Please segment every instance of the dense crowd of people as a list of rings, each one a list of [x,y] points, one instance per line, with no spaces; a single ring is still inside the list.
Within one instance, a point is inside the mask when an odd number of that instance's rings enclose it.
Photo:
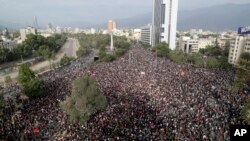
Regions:
[[[39,76],[47,82],[46,88],[49,94],[45,97],[32,100],[26,100],[20,96],[20,94],[13,95],[14,98],[8,98],[4,112],[3,120],[0,125],[0,134],[3,140],[33,140],[37,139],[42,140],[104,140],[108,141],[119,140],[137,140],[141,141],[162,140],[184,140],[188,141],[195,140],[229,140],[229,124],[238,124],[239,112],[246,97],[241,93],[237,94],[232,92],[229,87],[233,82],[235,72],[233,70],[213,69],[214,70],[197,69],[188,64],[179,65],[169,60],[163,58],[159,58],[148,49],[142,48],[133,48],[129,52],[119,59],[113,62],[107,63],[84,63],[78,60],[73,62],[69,66],[45,73]],[[71,92],[71,84],[73,80],[82,75],[90,75],[96,79],[101,90],[108,100],[108,105],[106,109],[95,113],[85,125],[73,124],[69,123],[68,116],[60,109],[60,102],[64,100]],[[20,93],[18,86],[13,86],[10,91]]]

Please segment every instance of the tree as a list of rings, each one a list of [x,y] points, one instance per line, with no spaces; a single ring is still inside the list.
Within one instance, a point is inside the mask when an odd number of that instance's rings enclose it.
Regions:
[[[240,116],[241,114],[241,119],[243,119],[245,123],[250,124],[250,101],[248,100],[245,104],[243,109],[241,111]]]
[[[179,64],[181,64],[185,63],[186,59],[182,51],[174,50],[175,51],[171,51],[169,54],[169,56],[170,60],[171,60]]]
[[[19,70],[19,74],[17,79],[20,84],[21,82],[21,85],[25,85],[27,83],[31,80],[35,78],[36,77],[33,71],[29,68],[27,64],[22,64],[21,66],[20,64]]]
[[[238,64],[240,66],[245,67],[245,66],[247,63],[247,61],[243,59],[239,59]]]
[[[209,68],[216,68],[220,67],[220,64],[218,60],[214,58],[210,58],[206,59],[205,63],[206,61],[206,67]]]
[[[104,50],[106,50],[105,46],[101,46],[99,49],[99,56],[101,59],[105,57],[106,55],[106,51]]]
[[[38,97],[43,96],[45,95],[44,82],[36,77],[34,73],[26,64],[22,64],[19,68],[18,82],[21,84],[24,94],[25,94],[30,98],[34,98]]]
[[[65,101],[61,102],[61,108],[69,115],[71,123],[80,123],[82,124],[87,122],[91,115],[99,110],[103,109],[107,106],[107,102],[106,97],[101,94],[101,92],[97,86],[95,79],[89,76],[84,76],[86,77],[81,77],[75,80],[73,83],[72,93],[70,97],[67,97]]]
[[[115,60],[116,58],[116,56],[111,54],[108,54],[106,55],[101,59],[106,62],[111,62]]]
[[[230,41],[226,41],[226,42],[223,53],[224,55],[224,56],[228,57],[229,55],[230,45]]]
[[[219,59],[220,67],[225,69],[232,68],[232,65],[228,63],[228,57],[224,56],[223,56]]]
[[[118,57],[122,56],[123,55],[127,52],[127,49],[119,48],[115,51],[115,55]]]
[[[218,56],[222,55],[222,50],[218,47],[208,46],[208,48],[207,46],[205,50],[207,55],[210,56]]]
[[[87,49],[88,51],[87,47],[83,46],[80,46],[76,53],[77,57],[81,57],[88,54],[88,52]]]
[[[61,35],[57,35],[50,37],[46,38],[40,35],[36,35],[30,34],[31,35],[27,35],[27,39],[21,44],[12,50],[0,47],[0,63],[3,62],[7,62],[16,60],[21,58],[30,57],[38,57],[39,55],[43,55],[43,56],[48,58],[48,56],[50,57],[49,53],[45,53],[45,52],[49,52],[52,54],[52,58],[49,59],[51,59],[53,58],[53,54],[59,50],[61,46],[65,43],[66,39],[66,37]],[[43,49],[47,49],[45,50],[41,51],[41,45]]]
[[[164,43],[159,43],[161,44],[158,44],[155,46],[156,50],[157,56],[162,57],[169,57],[169,54],[171,50],[169,49],[168,44]]]
[[[246,61],[250,61],[250,53],[246,52],[245,52],[241,54],[240,58],[246,60]]]
[[[188,62],[189,60],[189,62],[194,64],[200,60],[202,60],[202,56],[198,53],[193,53],[189,55],[187,59]]]
[[[51,61],[55,56],[54,52],[51,50],[50,49],[47,45],[43,45],[39,47],[39,51],[42,56],[47,60],[49,61],[50,67],[51,69]]]
[[[62,66],[69,65],[71,60],[73,59],[69,57],[65,54],[61,60],[60,61],[60,65]]]
[[[200,53],[204,55],[206,53],[206,49],[202,48],[199,50],[199,54]]]

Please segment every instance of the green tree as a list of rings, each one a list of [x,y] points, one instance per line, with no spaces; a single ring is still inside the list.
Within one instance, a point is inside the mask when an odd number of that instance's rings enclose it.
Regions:
[[[99,49],[99,55],[100,59],[104,58],[106,55],[106,50],[105,46],[101,46]]]
[[[198,53],[193,53],[189,55],[187,59],[188,62],[189,60],[189,62],[194,64],[200,60],[202,60],[202,56]]]
[[[241,59],[239,59],[238,64],[240,66],[245,67],[247,63],[247,60]]]
[[[220,64],[221,69],[222,68],[226,68],[224,69],[232,68],[232,65],[228,63],[228,57],[224,56],[223,56],[218,60]]]
[[[246,61],[250,61],[250,53],[246,52],[245,52],[241,54],[240,58],[246,60]]]
[[[202,48],[199,50],[199,53],[203,54],[204,56],[206,52],[206,49]]]
[[[245,104],[243,109],[241,111],[240,116],[241,114],[241,119],[243,119],[245,123],[249,125],[250,123],[250,101],[248,100]]]
[[[157,56],[162,57],[169,57],[169,54],[171,50],[169,49],[168,44],[164,43],[159,43],[161,44],[157,44],[155,47],[157,55]]]
[[[69,57],[65,54],[61,60],[60,61],[60,65],[62,66],[69,65],[71,60],[73,59]]]
[[[19,74],[17,79],[20,84],[21,84],[24,94],[26,94],[29,98],[33,98],[43,96],[45,95],[44,82],[36,77],[34,73],[26,64],[22,64],[19,68]]]
[[[67,38],[65,36],[61,35],[57,35],[50,37],[46,38],[40,35],[36,35],[30,34],[31,35],[27,35],[27,39],[21,44],[19,45],[11,51],[8,49],[0,47],[0,63],[5,62],[13,61],[22,58],[33,57],[37,57],[40,55],[45,55],[38,50],[42,47],[40,46],[43,46],[43,48],[47,48],[49,49],[44,51],[42,52],[48,52],[48,50],[49,50],[52,54],[58,51],[60,48],[65,42]]]
[[[47,45],[43,45],[39,47],[39,51],[40,53],[45,59],[49,61],[50,67],[51,69],[51,62],[54,57],[55,57],[55,53],[51,50],[50,49]]]
[[[33,71],[29,68],[27,64],[22,64],[21,66],[20,64],[19,70],[19,74],[17,79],[19,83],[24,84],[24,85],[30,81],[30,80],[35,78],[36,77]]]
[[[200,53],[193,53],[189,55],[188,56],[187,61],[193,64],[194,64],[195,67],[203,67],[204,63],[204,61]]]
[[[170,60],[171,60],[179,64],[182,64],[186,62],[186,59],[182,51],[174,50],[175,51],[171,51],[169,54],[169,56]]]
[[[102,61],[109,62],[111,62],[115,60],[116,58],[116,56],[111,54],[109,54],[105,55],[102,59]]]
[[[93,78],[89,76],[87,76],[76,79],[73,83],[72,93],[70,97],[67,97],[65,101],[61,102],[61,108],[69,115],[71,123],[86,123],[90,117],[90,115],[98,111],[99,110],[103,109],[107,106],[107,102],[106,97],[102,95],[100,90],[98,88],[96,82]]]
[[[206,62],[206,67],[209,68],[219,68],[220,66],[220,64],[218,60],[214,58],[208,58],[207,60],[206,58],[205,64]]]
[[[210,46],[206,47],[205,51],[206,49],[206,55],[211,56],[218,56],[222,55],[222,51],[221,48],[217,47]]]
[[[80,46],[76,53],[77,57],[81,57],[87,55],[89,52],[87,47],[85,46]]]
[[[127,49],[119,48],[115,51],[115,55],[118,57],[123,56],[127,51]]]
[[[229,55],[230,45],[230,41],[227,41],[225,45],[223,53],[225,57],[228,57]]]

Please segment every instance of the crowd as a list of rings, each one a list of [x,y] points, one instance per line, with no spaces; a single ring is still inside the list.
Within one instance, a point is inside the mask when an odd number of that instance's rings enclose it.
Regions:
[[[158,57],[148,49],[140,48],[133,48],[129,52],[119,59],[113,62],[107,63],[101,63],[87,64],[77,61],[72,62],[70,66],[65,67],[49,72],[43,74],[39,76],[47,82],[48,95],[46,97],[33,100],[26,100],[22,98],[17,94],[14,99],[9,98],[4,113],[3,121],[0,125],[0,134],[3,140],[33,140],[37,139],[42,140],[104,140],[108,141],[119,140],[137,140],[141,141],[162,140],[183,140],[187,141],[196,140],[229,140],[229,124],[238,124],[239,112],[246,97],[241,93],[237,94],[232,92],[229,87],[233,82],[235,72],[231,70],[215,69],[211,70],[201,69],[197,69],[188,64],[179,65],[166,59]],[[71,93],[71,84],[73,80],[82,75],[90,75],[96,79],[101,90],[108,100],[108,107],[104,110],[96,112],[85,125],[72,124],[68,122],[68,117],[60,108],[60,101],[64,100]],[[18,85],[11,88],[18,89]]]

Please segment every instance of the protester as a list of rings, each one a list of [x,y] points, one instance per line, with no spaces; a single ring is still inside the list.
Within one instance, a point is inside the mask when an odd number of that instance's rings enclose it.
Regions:
[[[188,141],[195,140],[229,140],[229,125],[239,123],[239,115],[245,96],[242,94],[236,94],[229,90],[229,86],[233,83],[234,75],[234,71],[219,69],[214,69],[210,70],[193,68],[190,64],[179,65],[166,59],[158,57],[148,49],[140,48],[133,48],[129,52],[119,59],[113,62],[107,63],[101,63],[87,64],[79,60],[72,62],[70,66],[64,67],[43,74],[39,76],[47,82],[46,88],[49,94],[45,97],[32,100],[25,100],[19,96],[20,90],[17,85],[10,87],[10,92],[18,94],[13,99],[9,98],[4,113],[3,124],[0,125],[0,135],[6,140],[32,140],[36,139],[45,140],[105,140],[109,141],[118,140],[137,140],[141,141],[162,140],[184,140]],[[68,117],[60,108],[60,102],[70,95],[71,91],[71,82],[81,75],[90,75],[96,79],[101,90],[108,100],[108,107],[104,110],[96,112],[85,125],[73,124],[69,123]],[[22,106],[17,106],[19,102]]]

